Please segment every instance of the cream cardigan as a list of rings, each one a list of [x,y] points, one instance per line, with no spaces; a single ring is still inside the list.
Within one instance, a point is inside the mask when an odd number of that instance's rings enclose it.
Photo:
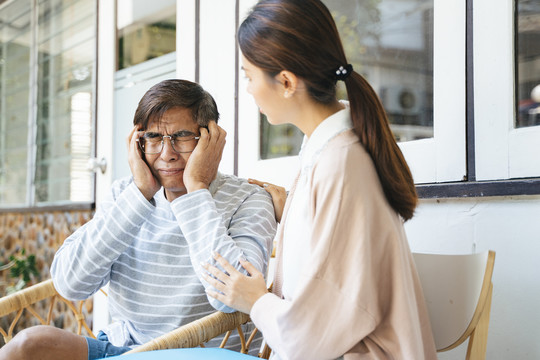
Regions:
[[[359,142],[352,130],[344,130],[338,126],[324,135],[318,135],[328,140],[319,142],[320,151],[313,151],[313,166],[304,169],[308,181],[292,188],[286,203],[284,215],[276,239],[278,243],[274,293],[262,296],[252,308],[251,317],[272,349],[277,359],[333,359],[344,355],[345,360],[360,359],[437,359],[424,299],[401,219],[387,202],[371,159]],[[281,269],[291,269],[291,264],[282,264],[283,259],[292,259],[283,256],[284,242],[301,241],[307,245],[293,294],[281,294],[283,281],[289,275]],[[307,186],[309,195],[302,209],[295,205],[295,222],[304,217],[305,224],[288,224],[290,205],[301,186]],[[309,238],[291,238],[283,235],[287,226],[310,227]],[[337,113],[337,117],[349,117],[347,109]],[[303,212],[299,218],[297,211]]]

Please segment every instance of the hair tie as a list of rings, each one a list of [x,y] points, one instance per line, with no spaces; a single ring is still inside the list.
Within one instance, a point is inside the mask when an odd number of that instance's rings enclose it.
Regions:
[[[344,81],[352,72],[353,71],[353,67],[352,64],[348,64],[345,66],[341,66],[337,69],[335,71],[335,79]]]

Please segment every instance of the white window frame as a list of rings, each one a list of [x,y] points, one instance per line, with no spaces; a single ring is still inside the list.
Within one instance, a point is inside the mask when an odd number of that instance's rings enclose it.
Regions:
[[[287,188],[292,184],[299,168],[299,163],[298,156],[292,156],[263,160],[260,159],[260,128],[259,124],[260,112],[252,96],[247,93],[247,81],[241,68],[242,64],[240,60],[237,71],[239,84],[238,91],[238,126],[239,130],[238,147],[238,176],[246,178],[253,178],[281,185]],[[240,24],[247,15],[250,9],[256,4],[257,0],[240,0],[239,4]]]
[[[407,160],[416,183],[425,183],[461,181],[466,174],[466,82],[465,78],[466,24],[466,2],[434,0],[434,134],[433,138],[404,142],[399,144]],[[253,177],[286,186],[291,185],[298,168],[298,156],[264,160],[259,160],[259,111],[250,95],[246,91],[246,82],[239,68],[239,128],[238,175],[244,177]],[[240,12],[241,20],[256,2],[252,0],[240,0]]]
[[[476,173],[477,180],[500,180],[540,176],[540,159],[537,155],[540,138],[540,126],[514,129],[515,117],[515,87],[514,0],[491,1],[487,0],[475,0],[473,11],[474,25],[474,65],[475,139]]]
[[[236,9],[235,2],[230,1],[200,0],[199,47],[199,84],[213,96],[217,104],[220,115],[219,124],[227,133],[227,140],[218,171],[228,174],[235,173],[235,141],[236,137],[235,130],[235,84],[236,80],[235,67],[236,39]]]

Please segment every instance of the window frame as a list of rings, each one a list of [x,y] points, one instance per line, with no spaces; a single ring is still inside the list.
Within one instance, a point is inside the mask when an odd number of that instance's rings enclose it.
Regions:
[[[506,92],[506,97],[502,97],[496,101],[506,101],[506,116],[510,121],[497,128],[495,140],[487,145],[482,143],[477,146],[477,142],[489,135],[489,123],[483,119],[477,119],[476,115],[486,110],[490,103],[478,93],[489,86],[486,82],[489,76],[475,74],[476,64],[483,64],[478,59],[486,51],[474,46],[476,41],[483,43],[487,39],[477,33],[485,30],[485,34],[490,34],[493,29],[486,29],[484,24],[472,22],[474,17],[492,17],[494,2],[483,0],[467,0],[467,48],[466,53],[467,111],[467,180],[460,182],[441,184],[427,184],[417,186],[417,191],[420,198],[450,198],[536,195],[540,194],[540,176],[521,176],[511,177],[517,174],[511,172],[508,165],[512,157],[518,162],[516,145],[531,142],[527,137],[533,137],[537,144],[540,139],[540,127],[514,129],[513,125],[517,111],[515,103],[516,59],[517,17],[517,4],[515,0],[505,0],[506,12],[499,13],[502,17],[493,22],[495,27],[502,27],[502,34],[511,30],[511,35],[505,39],[507,47],[500,46],[501,36],[491,36],[496,38],[505,58],[507,70],[503,77],[511,82],[511,91]],[[496,146],[502,142],[507,152],[498,152]],[[490,161],[496,161],[494,173],[489,171]],[[506,18],[506,28],[500,24],[504,22]],[[520,159],[526,163],[528,159]],[[478,27],[482,30],[475,32]]]

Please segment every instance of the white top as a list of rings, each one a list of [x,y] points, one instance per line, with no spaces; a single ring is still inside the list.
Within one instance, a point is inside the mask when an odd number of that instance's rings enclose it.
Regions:
[[[321,152],[329,141],[339,134],[352,128],[352,123],[348,107],[323,120],[314,131],[309,139],[305,137],[299,157],[300,157],[301,168],[294,197],[291,203],[287,221],[284,228],[284,239],[294,239],[294,241],[283,241],[283,272],[287,274],[282,286],[282,293],[286,300],[293,298],[301,271],[309,257],[309,243],[311,238],[312,224],[308,207],[311,187],[307,185],[312,181],[312,168],[316,162]]]

